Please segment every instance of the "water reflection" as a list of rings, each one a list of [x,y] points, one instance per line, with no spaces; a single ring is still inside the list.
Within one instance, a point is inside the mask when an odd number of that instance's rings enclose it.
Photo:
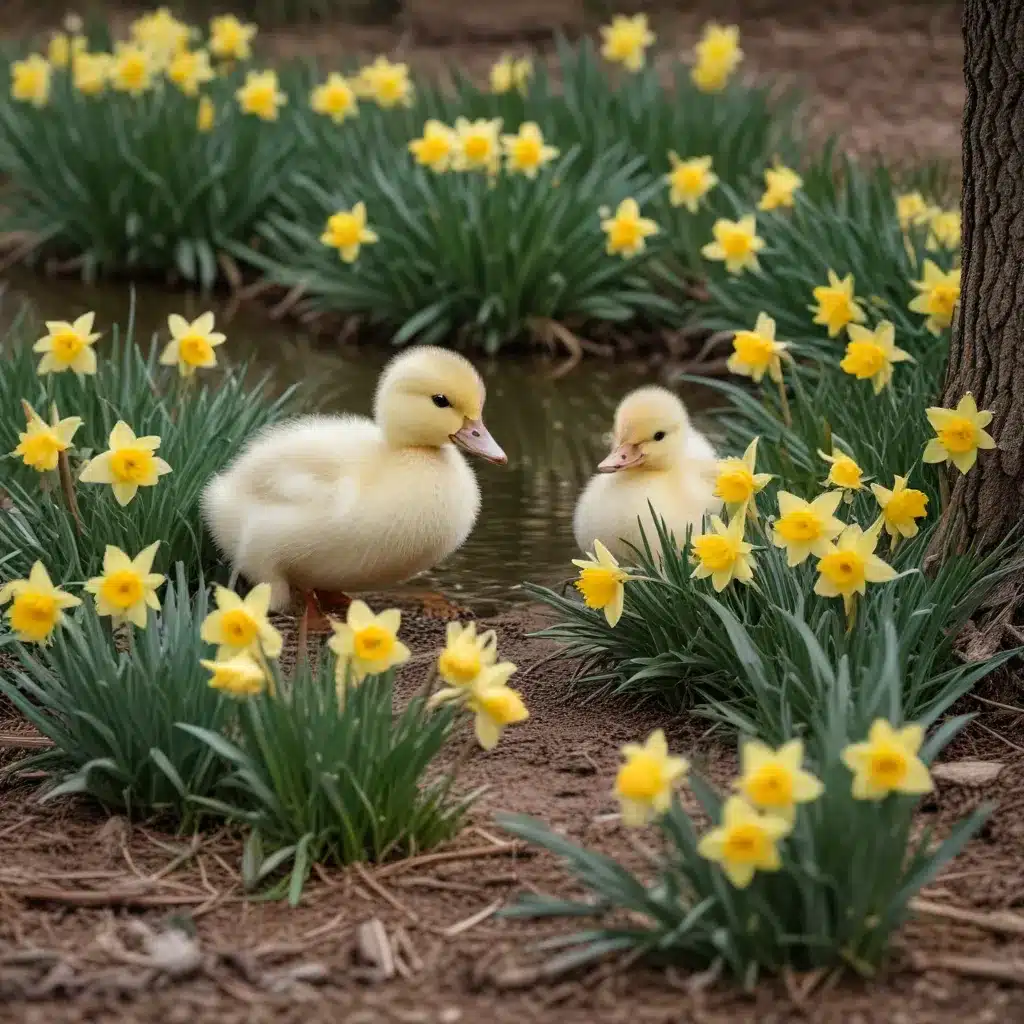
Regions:
[[[627,390],[651,381],[651,374],[608,362],[589,361],[561,379],[552,380],[548,361],[506,359],[477,362],[489,388],[485,416],[490,430],[509,456],[508,468],[476,463],[483,499],[480,521],[466,545],[444,565],[409,585],[442,590],[470,605],[479,614],[487,614],[516,599],[523,579],[552,584],[571,575],[569,560],[576,554],[570,523],[576,497],[603,455],[615,405]],[[272,371],[275,386],[301,383],[311,404],[322,410],[369,414],[377,375],[391,353],[377,348],[336,347],[308,339],[293,325],[273,323],[259,310],[242,308],[224,328],[229,342],[217,352],[221,361],[251,359],[257,372]],[[89,309],[97,311],[97,330],[127,321],[131,293],[127,285],[90,286],[17,274],[10,283],[12,294],[30,299],[43,319],[69,319]],[[166,315],[176,311],[191,319],[210,306],[207,300],[143,288],[136,288],[136,337],[146,343],[155,331],[166,337]],[[699,392],[691,398],[705,402],[709,393]]]

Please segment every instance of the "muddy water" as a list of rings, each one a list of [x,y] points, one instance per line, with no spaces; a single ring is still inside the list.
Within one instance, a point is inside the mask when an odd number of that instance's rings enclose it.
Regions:
[[[521,598],[523,579],[553,585],[573,574],[569,560],[577,554],[570,529],[575,499],[607,449],[605,440],[617,401],[631,388],[654,381],[651,373],[610,362],[590,360],[560,379],[551,379],[552,362],[506,358],[477,362],[488,386],[485,421],[510,458],[508,468],[476,463],[483,499],[480,521],[466,545],[444,565],[408,584],[415,589],[437,589],[472,607],[477,614],[489,614]],[[304,388],[304,404],[323,410],[369,414],[377,375],[391,353],[377,348],[334,347],[305,338],[296,327],[272,322],[260,310],[248,308],[218,326],[228,334],[228,343],[217,351],[222,362],[251,360],[258,369],[270,371],[276,387],[299,383]],[[131,291],[124,285],[85,286],[71,281],[55,281],[19,274],[10,281],[10,294],[29,299],[42,319],[70,319],[87,310],[96,310],[98,331],[127,322]],[[138,287],[136,291],[136,338],[146,345],[155,332],[166,338],[166,315],[175,311],[191,319],[211,306],[209,300]],[[708,392],[698,392],[692,399],[706,401]]]

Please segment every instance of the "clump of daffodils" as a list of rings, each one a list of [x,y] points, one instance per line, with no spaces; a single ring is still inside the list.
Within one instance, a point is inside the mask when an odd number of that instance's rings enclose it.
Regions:
[[[239,107],[243,113],[257,117],[264,121],[273,122],[278,120],[280,110],[288,103],[288,96],[280,89],[277,73],[271,69],[261,71],[248,71],[243,85],[235,93]]]
[[[529,81],[533,73],[533,67],[532,60],[528,57],[513,58],[505,53],[492,67],[489,76],[491,92],[497,95],[508,93],[514,89],[525,95],[528,89]]]
[[[147,625],[147,607],[159,611],[160,605],[156,592],[165,581],[165,576],[151,571],[160,542],[156,541],[133,558],[116,546],[107,545],[104,557],[102,574],[85,582],[85,589],[95,597],[97,615],[111,617],[114,626],[129,622],[142,630]]]
[[[340,258],[344,262],[350,264],[355,262],[363,246],[375,244],[379,239],[379,235],[367,225],[367,210],[364,202],[359,201],[350,210],[340,210],[329,217],[320,241],[326,246],[337,250]]]
[[[850,273],[841,279],[830,267],[827,272],[828,283],[814,288],[813,293],[815,304],[808,308],[815,313],[813,323],[825,326],[830,338],[837,336],[848,325],[861,323],[867,318],[864,310],[854,295],[854,276]]]
[[[909,303],[909,310],[926,316],[925,325],[929,332],[937,336],[944,330],[950,327],[955,310],[960,297],[961,283],[961,271],[958,267],[944,273],[931,259],[926,259],[923,264],[921,280],[910,282],[919,294]]]
[[[214,331],[215,317],[212,312],[206,312],[190,323],[176,313],[168,316],[168,326],[172,339],[160,355],[160,365],[177,366],[180,375],[185,378],[193,376],[197,369],[214,367],[217,363],[215,348],[225,342],[226,335]]]
[[[327,644],[336,656],[336,681],[340,697],[347,687],[360,684],[370,675],[379,675],[408,660],[410,656],[409,648],[397,638],[401,622],[401,612],[391,608],[376,615],[364,601],[356,600],[351,603],[344,623],[332,623],[333,635]]]
[[[54,632],[65,620],[64,612],[81,604],[81,599],[66,592],[52,582],[48,572],[41,561],[36,561],[32,567],[28,579],[16,579],[0,587],[0,607],[11,604],[6,613],[9,626],[21,643],[47,644]]]
[[[670,188],[669,201],[674,206],[685,206],[690,213],[697,213],[702,199],[718,184],[719,179],[712,169],[713,160],[712,156],[704,156],[682,159],[674,152],[669,152],[671,168],[665,179]]]
[[[403,106],[408,107],[412,105],[415,95],[415,89],[409,75],[408,66],[404,63],[393,63],[383,56],[378,56],[372,64],[361,69],[355,79],[353,87],[358,97],[371,100],[381,107],[387,109]]]
[[[710,578],[715,592],[721,592],[734,580],[742,584],[748,584],[753,580],[755,565],[753,546],[744,539],[746,508],[744,507],[734,514],[727,526],[718,515],[710,516],[709,528],[694,536],[691,543],[692,553],[691,561],[696,564],[691,576],[696,579]]]
[[[337,125],[358,113],[358,104],[356,91],[352,83],[342,75],[336,72],[328,75],[326,81],[316,86],[312,91],[310,97],[310,107],[315,112],[330,118]]]
[[[849,340],[845,355],[839,366],[844,372],[861,380],[870,380],[875,394],[879,394],[892,380],[895,363],[913,360],[907,352],[895,346],[895,328],[889,320],[880,322],[873,331],[855,323],[847,324]]]
[[[775,340],[776,322],[767,314],[763,312],[758,315],[754,329],[737,331],[733,339],[733,352],[727,361],[727,367],[732,373],[749,377],[756,382],[760,382],[766,374],[776,383],[782,383],[782,360],[787,357],[788,343]]]
[[[52,411],[51,422],[47,423],[27,402],[22,402],[26,418],[26,430],[19,433],[19,443],[11,454],[20,458],[26,466],[41,473],[56,470],[60,455],[71,448],[74,436],[82,424],[81,417],[59,418],[56,409]]]
[[[268,584],[259,584],[250,591],[244,599],[227,588],[218,586],[214,592],[215,610],[209,613],[201,626],[201,637],[204,642],[217,646],[216,658],[217,662],[229,660],[244,653],[257,658],[279,658],[283,644],[281,635],[269,620],[271,588]]]
[[[975,464],[979,450],[990,450],[996,447],[995,439],[984,429],[992,422],[993,414],[989,411],[979,411],[973,396],[969,392],[960,401],[954,410],[937,407],[927,408],[926,413],[930,424],[937,435],[927,443],[923,456],[924,461],[928,463],[944,462],[955,466],[962,474],[966,474]]]
[[[703,246],[701,252],[707,260],[723,262],[728,273],[737,275],[747,270],[759,270],[758,253],[763,250],[766,242],[757,234],[756,217],[752,215],[746,215],[735,221],[724,218],[717,220],[712,227],[713,241]]]
[[[795,204],[795,194],[803,185],[803,179],[797,172],[777,162],[773,167],[764,170],[765,190],[758,204],[758,209],[766,212],[781,209],[792,208]]]
[[[169,464],[155,454],[161,443],[159,435],[136,437],[134,432],[124,421],[118,421],[109,435],[109,449],[91,459],[86,465],[79,477],[80,482],[88,484],[109,484],[119,505],[125,506],[132,502],[140,488],[156,486],[160,477],[173,471]]]

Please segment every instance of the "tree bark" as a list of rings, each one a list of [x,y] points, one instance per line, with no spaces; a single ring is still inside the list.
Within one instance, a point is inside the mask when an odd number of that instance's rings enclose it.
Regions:
[[[952,489],[949,507],[937,537],[944,551],[962,551],[973,538],[983,549],[993,547],[1024,519],[1024,3],[1019,0],[965,0],[963,26],[965,46],[964,71],[967,91],[962,132],[963,178],[962,205],[963,227],[962,286],[942,404],[952,408],[967,391],[972,392],[980,408],[995,413],[990,431],[998,446],[996,451],[980,452],[976,466],[965,476],[950,468]]]

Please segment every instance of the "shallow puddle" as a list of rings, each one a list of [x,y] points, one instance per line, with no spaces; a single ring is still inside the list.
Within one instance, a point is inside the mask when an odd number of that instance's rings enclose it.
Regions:
[[[559,380],[551,379],[552,362],[542,359],[506,358],[487,360],[474,358],[488,385],[485,421],[510,458],[504,469],[476,462],[484,501],[478,525],[466,545],[444,565],[408,584],[411,588],[441,590],[481,614],[490,614],[521,598],[523,579],[553,585],[573,574],[569,560],[577,554],[570,527],[576,497],[604,454],[615,405],[632,388],[655,381],[655,375],[609,361],[590,359]],[[229,340],[218,352],[221,361],[251,359],[255,367],[272,373],[274,386],[303,385],[309,406],[322,410],[369,414],[377,375],[391,353],[379,348],[331,347],[329,343],[311,340],[293,325],[272,322],[259,309],[243,308],[229,322],[217,321]],[[18,273],[10,281],[9,297],[30,299],[41,319],[70,319],[88,310],[96,310],[96,330],[127,323],[131,291],[126,283],[93,287]],[[146,345],[155,331],[166,340],[166,315],[175,311],[191,319],[211,306],[208,300],[146,288],[136,287],[136,338]],[[711,392],[697,390],[690,405],[706,403]]]

